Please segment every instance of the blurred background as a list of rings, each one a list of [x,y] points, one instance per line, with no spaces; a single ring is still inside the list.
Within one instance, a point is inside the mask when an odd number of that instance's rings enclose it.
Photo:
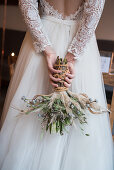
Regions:
[[[11,0],[0,0],[0,116],[2,113],[2,111],[6,94],[10,79],[13,74],[15,69],[15,65],[19,52],[26,30],[26,28],[19,9],[18,4],[18,0],[13,1]],[[114,110],[114,52],[114,0],[106,0],[105,7],[100,21],[96,31],[98,46],[101,56],[101,69],[103,73],[103,75],[105,86],[107,101],[109,109],[111,109],[112,113],[110,116],[111,123],[111,127],[113,130]],[[112,132],[114,136],[114,129]]]

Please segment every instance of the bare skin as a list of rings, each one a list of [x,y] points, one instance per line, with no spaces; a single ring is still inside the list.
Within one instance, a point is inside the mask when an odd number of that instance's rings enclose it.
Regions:
[[[54,9],[59,10],[57,11],[63,14],[63,16],[67,16],[76,12],[76,11],[79,7],[83,1],[84,0],[45,0],[50,3],[49,4],[53,6]]]

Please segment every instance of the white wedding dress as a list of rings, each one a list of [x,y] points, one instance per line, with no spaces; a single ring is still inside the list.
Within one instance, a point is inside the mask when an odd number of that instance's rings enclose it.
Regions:
[[[84,131],[90,134],[90,136],[85,136],[81,131],[77,123],[77,127],[72,126],[68,133],[66,133],[62,136],[55,134],[51,134],[47,133],[41,138],[42,131],[40,121],[37,116],[32,114],[21,116],[17,116],[20,112],[14,108],[25,109],[25,104],[21,99],[22,95],[28,98],[32,98],[35,94],[48,94],[52,92],[52,88],[49,81],[47,66],[45,58],[42,52],[48,44],[54,48],[58,56],[64,58],[68,51],[75,55],[75,77],[70,88],[70,90],[76,93],[85,93],[90,97],[97,100],[102,107],[106,108],[107,106],[103,80],[100,68],[100,58],[95,35],[95,30],[98,24],[104,5],[104,0],[87,0],[81,4],[74,14],[66,16],[61,13],[57,10],[50,3],[45,0],[40,0],[39,4],[36,0],[19,0],[19,4],[26,24],[28,28],[20,50],[14,75],[11,80],[6,97],[2,116],[2,120],[5,120],[0,133],[0,170],[113,170],[113,144],[110,126],[109,114],[107,113],[96,115],[88,112],[87,117],[88,124],[84,126]],[[51,2],[58,2],[57,0]]]

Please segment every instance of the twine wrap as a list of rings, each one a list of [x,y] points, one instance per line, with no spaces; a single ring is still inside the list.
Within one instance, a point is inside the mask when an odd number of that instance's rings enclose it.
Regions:
[[[55,73],[53,76],[56,78],[60,78],[61,80],[55,84],[59,85],[57,86],[59,87],[55,87],[54,90],[57,91],[61,92],[62,91],[67,91],[68,89],[68,88],[64,86],[65,79],[66,75],[66,73],[70,73],[69,72],[67,61],[66,59],[59,58],[59,56],[58,56],[55,64],[54,67],[56,70],[60,70],[63,72],[59,73]]]

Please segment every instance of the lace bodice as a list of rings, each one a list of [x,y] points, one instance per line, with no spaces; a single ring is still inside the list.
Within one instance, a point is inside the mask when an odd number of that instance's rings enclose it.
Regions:
[[[50,5],[48,1],[44,0],[39,0],[40,4],[39,3],[41,14],[42,15],[50,15],[55,17],[59,19],[61,19],[65,20],[63,19],[68,20],[76,20],[80,18],[81,16],[82,11],[83,7],[83,4],[81,4],[74,14],[70,14],[69,16],[63,16],[63,14],[59,12],[57,11],[59,10],[54,9],[54,7]]]
[[[26,24],[31,34],[34,48],[35,48],[36,53],[38,53],[44,51],[46,46],[52,46],[52,45],[47,35],[40,18],[40,15],[50,15],[56,17],[60,19],[75,20],[80,18],[80,25],[77,32],[68,48],[68,52],[72,53],[74,55],[75,59],[79,59],[81,54],[82,54],[86,45],[91,38],[98,24],[104,5],[105,0],[85,0],[83,4],[78,8],[75,13],[68,16],[63,17],[63,14],[54,9],[46,0],[39,0],[39,2],[36,0],[19,0],[19,5],[24,18]],[[41,14],[39,14],[38,6],[39,7],[40,5],[40,10]]]

